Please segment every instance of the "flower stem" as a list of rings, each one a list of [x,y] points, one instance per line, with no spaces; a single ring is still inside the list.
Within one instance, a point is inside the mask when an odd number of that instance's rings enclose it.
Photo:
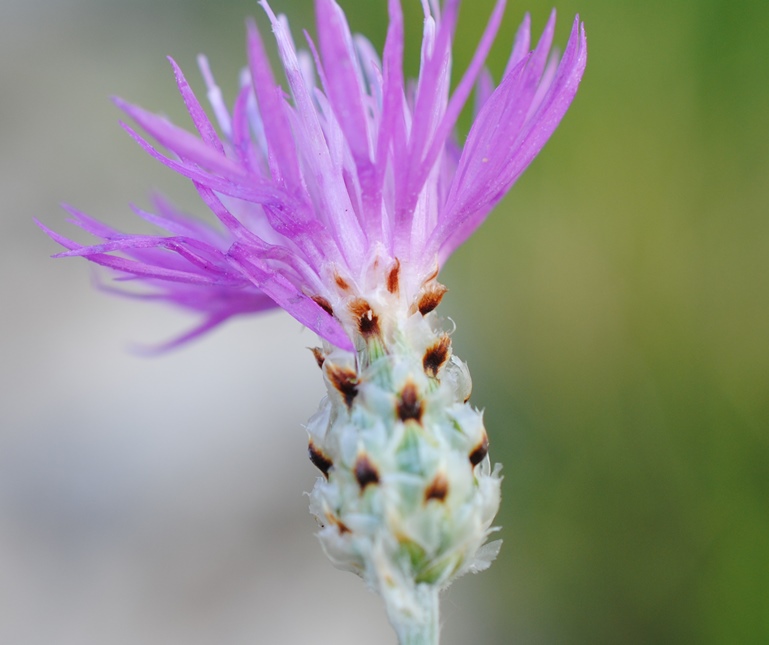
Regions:
[[[420,584],[414,589],[414,593],[410,595],[410,602],[405,606],[400,602],[396,603],[392,602],[392,598],[386,598],[389,619],[398,636],[399,645],[439,645],[439,605],[438,590],[434,585]]]

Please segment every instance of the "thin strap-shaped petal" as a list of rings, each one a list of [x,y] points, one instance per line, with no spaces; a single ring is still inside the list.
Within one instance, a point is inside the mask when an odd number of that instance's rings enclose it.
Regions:
[[[133,346],[134,351],[144,355],[156,355],[178,347],[191,341],[233,317],[238,315],[264,312],[276,307],[275,303],[264,294],[259,292],[249,281],[235,287],[211,288],[192,285],[175,285],[171,288],[166,284],[157,284],[148,280],[148,286],[160,289],[152,292],[140,292],[118,288],[110,284],[104,284],[96,274],[94,278],[96,288],[103,292],[137,300],[150,301],[164,301],[189,310],[205,314],[204,320],[192,329],[173,339],[159,345],[145,346],[147,345]]]
[[[222,132],[227,138],[231,137],[232,127],[229,112],[223,98],[221,90],[216,82],[212,73],[208,59],[205,55],[199,54],[197,58],[198,66],[207,88],[207,97]]]
[[[382,114],[378,136],[375,165],[377,176],[377,190],[381,194],[387,168],[387,161],[392,146],[394,155],[392,171],[395,175],[396,186],[405,186],[405,176],[399,180],[400,173],[407,172],[405,121],[403,117],[405,84],[403,74],[404,29],[403,24],[403,16],[400,0],[388,0],[389,23],[383,55],[383,99]],[[379,222],[381,229],[381,238],[390,248],[392,244],[390,237],[392,230],[383,204],[379,214]]]
[[[204,142],[211,146],[223,155],[225,154],[224,147],[208,117],[191,88],[182,71],[173,58],[167,57],[173,68],[178,88],[186,106],[194,125],[200,134]]]
[[[226,177],[241,181],[247,180],[248,176],[244,169],[211,146],[187,131],[174,125],[169,121],[138,107],[127,103],[118,98],[114,98],[115,104],[127,114],[148,133],[166,148],[172,151],[182,159],[186,161],[192,161],[201,167],[217,172]]]
[[[486,59],[496,36],[503,17],[506,5],[506,0],[497,0],[496,4],[487,24],[478,46],[468,67],[453,93],[450,99],[441,123],[435,134],[433,148],[446,139],[454,128],[458,117],[466,102],[479,75],[483,70]],[[423,161],[426,171],[431,165],[431,159],[430,154],[436,155],[436,151],[432,150]]]
[[[535,49],[532,53],[529,64],[534,70],[538,80],[540,79],[548,60],[549,53],[551,49],[555,30],[556,16],[556,10],[553,9]]]
[[[549,93],[552,87],[559,65],[560,57],[558,52],[554,51],[551,55],[543,73],[540,82],[529,109],[528,119],[531,119],[539,108],[545,98]]]
[[[249,118],[249,101],[253,96],[251,86],[243,86],[234,104],[232,120],[232,143],[235,153],[244,167],[250,172],[263,176],[269,176],[269,172],[280,172],[279,168],[268,168],[269,162],[264,157],[260,150],[254,142],[251,133]],[[280,181],[281,176],[279,173],[275,180]],[[287,190],[293,190],[287,183]]]
[[[181,175],[210,187],[217,191],[243,200],[261,204],[273,204],[280,207],[285,211],[295,208],[296,204],[289,196],[273,186],[264,182],[258,182],[257,177],[251,176],[248,182],[235,182],[226,177],[214,175],[188,163],[175,161],[160,153],[133,129],[121,121],[121,125],[132,138],[151,156]]]
[[[474,116],[476,119],[486,101],[491,95],[495,89],[494,81],[488,69],[483,69],[480,73],[475,85],[475,94],[473,110]]]
[[[221,285],[222,281],[199,274],[176,270],[150,266],[137,261],[105,254],[88,255],[90,261],[112,269],[118,271],[148,278],[154,278],[166,281],[209,286]],[[55,232],[36,220],[36,224],[50,237],[55,241],[66,248],[73,250],[82,246]]]
[[[523,20],[517,31],[510,56],[503,74],[503,78],[522,60],[529,54],[530,48],[530,38],[531,18],[528,12],[524,16]]]
[[[366,88],[363,93],[364,109],[364,117],[370,121],[372,126],[371,130],[375,133],[381,111],[382,99],[381,93],[382,85],[382,65],[380,57],[372,43],[366,38],[359,34],[353,34],[353,42],[361,70],[363,82]]]
[[[247,22],[247,39],[249,66],[253,87],[264,128],[264,134],[270,154],[270,166],[277,180],[285,182],[288,192],[300,190],[301,182],[298,159],[290,125],[285,113],[281,96],[270,66],[258,28],[253,20]]]
[[[235,314],[268,310],[277,306],[274,302],[257,288],[244,275],[240,284],[213,289],[191,285],[175,285],[171,288],[162,282],[149,280],[144,282],[156,291],[140,292],[120,288],[112,285],[96,284],[100,290],[133,299],[148,301],[168,301],[192,311],[207,312],[228,310]]]
[[[172,236],[180,237],[193,238],[221,252],[226,251],[232,240],[232,236],[221,228],[213,226],[207,222],[188,215],[181,218],[172,218],[167,215],[167,211],[159,208],[156,202],[155,207],[157,212],[149,212],[133,204],[129,205],[131,209],[136,215]]]
[[[127,253],[137,249],[163,248],[176,253],[194,267],[208,274],[215,274],[228,281],[235,274],[226,264],[226,258],[224,253],[208,245],[190,238],[141,236],[134,236],[126,239],[107,242],[90,246],[73,249],[58,254],[54,257],[90,256],[109,253],[117,251]]]
[[[221,245],[226,239],[220,231],[214,229],[205,222],[188,217],[181,221],[178,219],[171,219],[166,216],[144,210],[131,203],[130,208],[139,217],[159,228],[173,235],[184,237],[192,237],[222,250],[217,244]]]
[[[95,219],[68,204],[61,204],[62,208],[68,212],[71,217],[66,220],[93,235],[105,239],[121,239],[126,237],[126,234]]]
[[[434,129],[437,118],[441,116],[446,106],[446,95],[440,90],[445,88],[451,64],[451,40],[457,17],[456,2],[446,4],[443,18],[437,26],[437,33],[433,34],[436,26],[432,17],[426,15],[423,33],[422,60],[413,110],[413,118],[409,136],[409,151],[410,165],[408,171],[409,179],[424,156],[425,148]],[[404,196],[408,200],[397,209],[402,212],[409,210],[408,204],[415,195]]]
[[[452,25],[442,21],[437,30],[437,35],[433,36],[434,25],[432,16],[427,15],[425,22],[423,37],[423,59],[415,96],[411,124],[409,128],[408,144],[404,170],[395,177],[403,182],[396,185],[396,199],[394,211],[393,254],[402,259],[409,261],[412,249],[418,249],[424,240],[418,240],[412,245],[412,235],[415,228],[413,219],[426,177],[421,175],[422,163],[426,147],[446,108],[449,90],[451,62],[451,37]]]
[[[131,349],[134,353],[143,356],[151,357],[166,353],[187,344],[213,329],[232,317],[236,312],[223,312],[206,317],[203,322],[181,335],[169,341],[156,345],[132,344]]]

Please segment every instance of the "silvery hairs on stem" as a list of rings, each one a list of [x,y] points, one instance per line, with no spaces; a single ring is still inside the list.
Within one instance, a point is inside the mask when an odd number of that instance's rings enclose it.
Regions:
[[[419,78],[407,82],[403,75],[404,27],[400,0],[388,0],[389,23],[382,58],[366,38],[351,33],[342,9],[332,0],[316,0],[317,42],[305,34],[307,50],[296,49],[287,21],[262,0],[277,44],[286,90],[276,81],[255,22],[247,23],[248,64],[241,74],[240,91],[231,106],[225,103],[205,57],[198,58],[215,126],[172,59],[177,85],[197,132],[191,133],[142,108],[115,98],[116,104],[158,147],[127,123],[122,126],[149,155],[190,180],[219,223],[215,227],[192,217],[157,196],[152,213],[135,207],[136,214],[165,232],[156,236],[122,233],[69,206],[70,221],[100,240],[83,246],[40,224],[45,232],[66,249],[56,257],[80,256],[148,289],[138,297],[166,301],[202,314],[200,325],[160,349],[167,349],[191,340],[233,316],[280,307],[319,336],[322,345],[313,349],[328,392],[308,424],[310,460],[322,472],[312,492],[310,508],[320,524],[320,541],[334,565],[357,573],[382,596],[401,643],[438,643],[438,592],[463,573],[487,568],[499,550],[499,541],[487,543],[500,499],[499,465],[491,469],[482,414],[468,403],[472,386],[467,366],[453,354],[450,336],[436,310],[446,290],[437,280],[440,267],[483,221],[549,139],[573,100],[587,63],[584,27],[576,16],[563,56],[550,52],[555,26],[555,12],[532,50],[528,14],[517,31],[503,76],[497,87],[483,65],[502,20],[505,2],[498,0],[470,64],[451,90],[451,54],[460,0],[422,0],[424,19]],[[456,119],[473,91],[476,115],[463,145],[455,134]]]

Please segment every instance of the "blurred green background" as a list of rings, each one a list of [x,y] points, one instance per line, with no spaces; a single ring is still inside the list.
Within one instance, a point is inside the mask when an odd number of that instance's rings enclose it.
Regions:
[[[636,2],[580,0],[558,3],[563,38],[568,18],[578,10],[587,25],[589,56],[585,79],[571,110],[545,150],[486,225],[450,264],[445,280],[454,288],[447,303],[458,323],[456,344],[471,361],[477,404],[485,407],[495,457],[506,464],[502,518],[506,543],[499,565],[487,574],[505,594],[489,595],[490,643],[769,643],[769,114],[769,3],[712,1]],[[532,7],[535,26],[544,23],[545,7]]]
[[[556,43],[565,44],[572,17],[578,11],[586,24],[589,52],[587,72],[573,106],[549,144],[477,234],[449,261],[441,280],[451,288],[442,309],[457,322],[454,349],[472,368],[475,405],[485,408],[494,460],[504,462],[502,555],[488,572],[459,581],[444,601],[445,642],[497,644],[696,643],[769,643],[769,82],[769,4],[763,0],[647,0],[561,0]],[[186,1],[120,3],[94,0],[53,3],[5,4],[3,109],[29,119],[23,148],[15,120],[0,123],[6,148],[19,151],[5,167],[44,191],[36,204],[7,202],[6,235],[30,235],[21,263],[43,266],[52,245],[26,228],[31,214],[55,224],[57,200],[68,200],[129,227],[128,200],[140,200],[154,184],[200,212],[183,181],[161,172],[126,140],[105,97],[113,92],[178,118],[184,111],[161,55],[172,53],[199,90],[193,55],[206,51],[228,99],[234,95],[243,53],[243,17],[261,14],[255,3]],[[489,66],[499,78],[514,31],[528,9],[536,34],[543,28],[551,3],[511,2]],[[456,70],[467,64],[492,5],[491,0],[465,1],[456,46]],[[385,0],[342,1],[352,26],[381,47],[384,38]],[[310,1],[275,0],[273,6],[289,15],[295,35],[313,20]],[[182,358],[158,359],[170,369],[195,370],[196,355],[231,332],[224,328]],[[412,37],[410,73],[414,73],[421,12],[417,0],[404,0]],[[88,290],[83,269],[69,264],[58,288],[62,305],[68,289]],[[51,144],[95,158],[83,177]],[[100,351],[122,352],[126,336],[99,328]],[[128,306],[94,295],[87,303],[91,311]],[[73,356],[51,368],[71,380]],[[300,415],[284,422],[301,444]],[[14,282],[11,298],[29,298],[32,291]],[[48,68],[47,84],[22,81]],[[236,328],[258,334],[260,322],[252,320]],[[152,329],[154,309],[141,309],[147,330]],[[89,123],[77,123],[75,115],[87,104]],[[153,404],[159,409],[174,406],[162,396]],[[146,332],[153,341],[171,334]],[[307,465],[306,491],[314,476]]]

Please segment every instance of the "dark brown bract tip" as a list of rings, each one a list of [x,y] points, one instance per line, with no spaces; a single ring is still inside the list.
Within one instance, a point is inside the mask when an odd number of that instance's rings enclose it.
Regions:
[[[387,279],[387,290],[393,294],[397,294],[399,290],[399,284],[400,262],[399,258],[395,258],[395,263],[391,270],[388,272]]]
[[[369,485],[375,485],[379,483],[379,475],[377,470],[365,454],[361,454],[357,458],[354,471],[355,476],[361,490],[363,490]]]
[[[326,356],[324,352],[321,348],[317,347],[309,348],[313,355],[319,367],[322,368],[325,361],[325,356]]]
[[[411,420],[421,423],[423,411],[423,404],[416,386],[412,381],[408,381],[403,388],[400,395],[396,410],[398,418],[405,423],[406,421]]]
[[[433,282],[433,283],[425,287],[424,291],[418,300],[417,307],[420,313],[424,316],[434,310],[441,302],[444,295],[448,290],[445,286],[437,282]]]
[[[316,446],[312,440],[309,441],[308,451],[310,460],[322,473],[328,480],[328,474],[333,465],[332,461]]]
[[[328,300],[322,296],[316,295],[311,297],[312,300],[325,311],[330,315],[334,315],[332,306]]]
[[[449,335],[444,333],[437,342],[427,349],[423,358],[423,367],[426,374],[432,377],[436,377],[438,373],[449,357],[451,343]]]
[[[489,443],[488,437],[484,430],[483,438],[480,443],[470,452],[469,457],[470,462],[473,468],[476,466],[488,455]]]
[[[448,494],[449,488],[449,482],[446,476],[443,472],[439,472],[425,491],[425,495],[424,498],[426,503],[431,500],[444,501]]]
[[[326,514],[326,518],[329,524],[336,526],[341,534],[352,533],[351,529],[339,518],[327,511]]]
[[[336,285],[343,291],[349,291],[350,287],[349,283],[338,273],[335,273],[334,277]]]
[[[328,365],[326,370],[329,380],[334,387],[342,396],[348,408],[350,408],[357,393],[357,376],[354,370],[336,365]]]
[[[355,319],[360,333],[364,338],[368,338],[374,335],[380,335],[380,330],[378,316],[376,315],[367,301],[361,298],[357,298],[348,305],[350,312]]]

